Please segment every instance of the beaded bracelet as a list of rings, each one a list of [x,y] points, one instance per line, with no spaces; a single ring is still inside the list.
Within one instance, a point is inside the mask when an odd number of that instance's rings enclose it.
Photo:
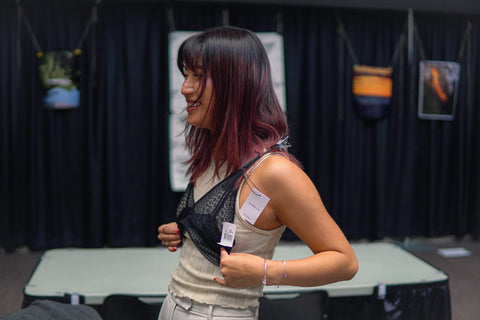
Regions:
[[[276,287],[279,288],[279,287],[284,285],[287,277],[286,262],[287,261],[282,261],[283,266],[284,268],[284,272],[282,280],[279,286],[278,284]]]
[[[287,276],[286,261],[282,261],[284,267],[284,271],[283,278],[281,284],[282,287],[285,283]]]

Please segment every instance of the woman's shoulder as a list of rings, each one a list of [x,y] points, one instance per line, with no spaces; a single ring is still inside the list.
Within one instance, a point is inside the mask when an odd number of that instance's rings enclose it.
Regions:
[[[286,155],[283,154],[273,153],[263,160],[261,164],[256,168],[255,172],[259,180],[266,186],[271,185],[272,187],[279,184],[289,183],[296,179],[303,179],[308,178],[301,167]]]
[[[283,153],[272,152],[265,155],[264,157],[265,159],[261,162],[263,163],[265,168],[272,170],[284,169],[295,168],[299,168],[297,164],[291,159],[289,154]]]

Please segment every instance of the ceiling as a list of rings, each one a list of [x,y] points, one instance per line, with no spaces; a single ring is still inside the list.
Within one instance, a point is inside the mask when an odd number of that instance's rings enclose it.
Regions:
[[[120,2],[130,2],[135,3],[144,2],[161,2],[173,4],[205,3],[222,4],[264,4],[268,5],[309,6],[338,7],[366,9],[403,10],[413,9],[415,11],[438,12],[447,12],[461,14],[480,15],[480,0],[56,0],[63,3],[68,2],[89,2],[93,3],[97,1],[105,3]],[[13,4],[19,1],[20,3],[37,2],[45,1],[51,3],[56,1],[54,0],[0,0],[0,2]]]

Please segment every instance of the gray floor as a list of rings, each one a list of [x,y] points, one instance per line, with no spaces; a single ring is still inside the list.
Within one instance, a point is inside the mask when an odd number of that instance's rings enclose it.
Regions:
[[[451,238],[444,238],[440,239],[432,239],[420,241],[413,241],[405,248],[425,261],[446,272],[449,276],[449,281],[452,309],[452,320],[473,320],[480,319],[480,241],[462,240],[464,241],[455,241]],[[455,248],[457,247],[465,248],[470,251],[472,255],[464,257],[448,258],[443,257],[437,253],[437,248]]]
[[[450,279],[450,290],[452,305],[452,320],[471,320],[478,319],[480,314],[480,241],[473,241],[469,239],[457,241],[449,237],[432,239],[414,239],[405,241],[400,244],[415,255],[447,273]],[[21,249],[11,255],[0,251],[0,316],[6,313],[20,310],[23,299],[23,288],[28,281],[30,275],[38,262],[42,252],[31,252],[25,249]],[[471,251],[471,256],[446,258],[437,253],[438,248],[454,248],[461,247]]]

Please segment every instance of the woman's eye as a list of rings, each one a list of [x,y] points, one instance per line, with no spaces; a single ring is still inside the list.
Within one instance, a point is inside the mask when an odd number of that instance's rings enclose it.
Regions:
[[[183,75],[184,79],[186,79],[190,77],[198,79],[200,79],[204,76],[202,74],[190,73],[184,73]]]

